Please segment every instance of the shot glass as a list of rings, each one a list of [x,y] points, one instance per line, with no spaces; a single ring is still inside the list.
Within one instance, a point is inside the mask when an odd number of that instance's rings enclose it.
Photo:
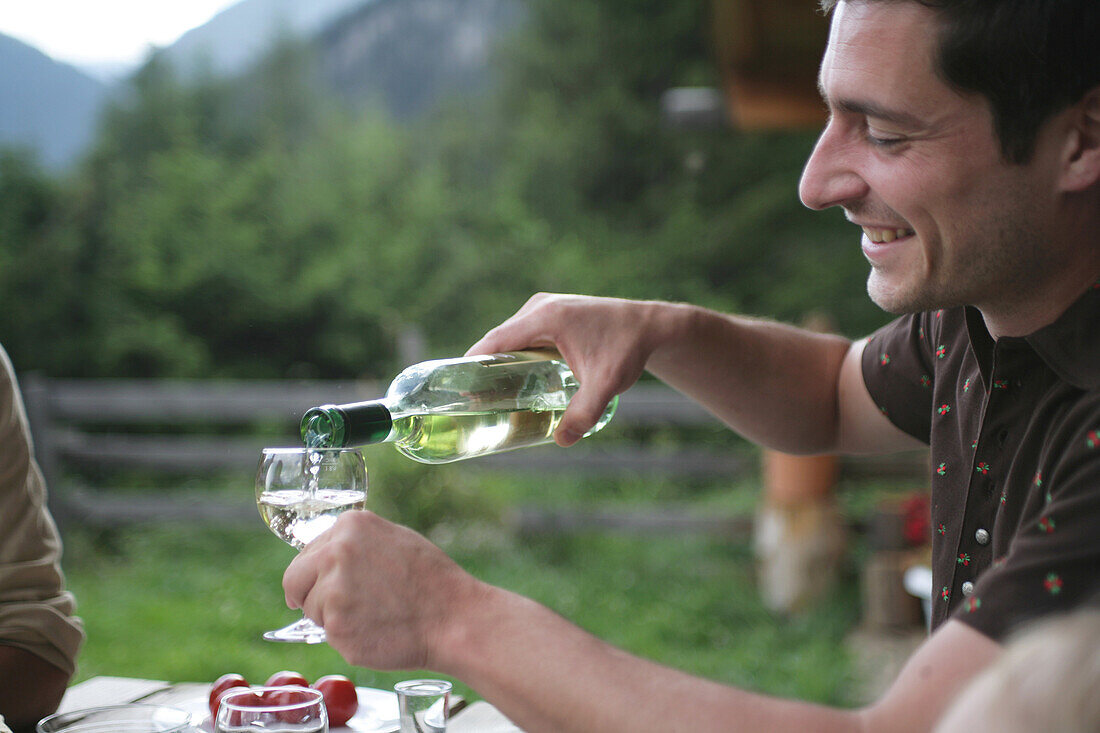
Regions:
[[[426,679],[401,681],[393,687],[398,696],[400,733],[444,733],[449,715],[450,695],[453,685],[446,680]]]
[[[246,733],[262,730],[271,733],[327,733],[329,729],[326,709],[320,691],[297,686],[274,687],[234,688],[221,698],[214,724],[214,733]]]

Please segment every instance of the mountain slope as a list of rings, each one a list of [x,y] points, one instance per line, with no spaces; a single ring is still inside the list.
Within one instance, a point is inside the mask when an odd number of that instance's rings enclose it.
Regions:
[[[90,142],[101,106],[108,93],[107,86],[71,66],[57,62],[32,47],[6,35],[0,34],[0,145],[11,147],[25,147],[37,151],[40,161],[49,168],[58,169],[67,166]]]
[[[315,40],[323,78],[341,98],[354,103],[381,102],[390,113],[400,118],[409,118],[430,110],[433,105],[448,97],[479,91],[487,86],[491,77],[490,52],[502,35],[519,23],[524,14],[520,0],[374,0],[330,24]]]
[[[373,0],[251,0],[241,0],[218,14],[206,23],[185,33],[175,43],[158,52],[185,77],[200,71],[210,71],[219,76],[235,75],[244,71],[261,57],[281,34],[308,39],[339,16]]]
[[[428,111],[441,100],[487,88],[491,77],[490,49],[503,33],[518,24],[524,14],[521,0],[242,0],[155,54],[169,62],[184,79],[202,73],[247,79],[247,73],[283,34],[310,42],[319,64],[320,82],[353,107],[376,102],[397,118],[411,118]],[[17,40],[0,34],[0,145],[32,148],[49,169],[63,170],[87,149],[95,133],[99,113],[108,96],[125,93],[124,85],[109,85],[70,66],[55,61]]]

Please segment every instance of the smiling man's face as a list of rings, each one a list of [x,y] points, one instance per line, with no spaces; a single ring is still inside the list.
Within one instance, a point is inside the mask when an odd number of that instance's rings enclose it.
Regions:
[[[947,85],[934,71],[934,45],[937,34],[933,11],[915,2],[870,2],[847,0],[836,7],[818,81],[831,118],[803,172],[799,196],[812,209],[842,206],[849,220],[863,228],[862,251],[872,267],[867,286],[872,300],[887,311],[902,313],[967,304],[993,309],[1011,307],[1021,288],[1050,268],[1051,253],[1046,249],[1053,231],[1056,162],[1041,143],[1028,165],[1012,165],[1003,159],[988,104],[978,95],[961,93]]]

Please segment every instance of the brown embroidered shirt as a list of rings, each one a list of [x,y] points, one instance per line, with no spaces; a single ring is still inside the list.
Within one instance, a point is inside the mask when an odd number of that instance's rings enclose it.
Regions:
[[[1100,592],[1100,281],[1054,322],[1027,337],[992,339],[977,309],[957,308],[902,317],[873,334],[865,350],[862,364],[865,383],[874,401],[896,426],[930,445],[933,546],[933,630],[951,615],[998,641],[1022,622],[1050,613],[1068,610]]]

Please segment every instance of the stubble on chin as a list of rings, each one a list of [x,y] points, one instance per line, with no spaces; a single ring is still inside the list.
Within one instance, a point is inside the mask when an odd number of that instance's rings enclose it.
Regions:
[[[960,294],[952,294],[948,288],[942,288],[937,291],[926,283],[921,287],[922,283],[891,283],[889,277],[872,266],[867,282],[867,293],[872,302],[888,313],[896,315],[910,314],[958,306],[967,304]]]
[[[1020,226],[1010,240],[989,237],[991,245],[983,250],[981,257],[968,262],[966,268],[955,268],[956,276],[950,279],[938,280],[933,272],[920,277],[911,272],[909,278],[892,276],[872,266],[867,281],[867,294],[872,301],[886,312],[897,315],[916,313],[970,305],[990,313],[1001,313],[1008,316],[1023,306],[1019,295],[1033,289],[1037,278],[1044,274],[1051,258],[1045,253],[1042,240]]]
[[[867,294],[873,303],[888,313],[896,315],[919,312],[930,309],[924,303],[925,299],[920,298],[914,293],[907,293],[901,286],[890,283],[888,277],[877,269],[872,267],[867,280]]]

